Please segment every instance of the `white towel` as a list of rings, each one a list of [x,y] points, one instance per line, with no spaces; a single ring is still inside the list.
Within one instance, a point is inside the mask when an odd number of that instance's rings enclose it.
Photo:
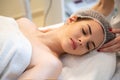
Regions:
[[[0,80],[17,80],[17,79],[24,71],[29,64],[30,63],[32,48],[30,43],[23,35],[20,31],[18,25],[14,19],[12,18],[0,16]]]

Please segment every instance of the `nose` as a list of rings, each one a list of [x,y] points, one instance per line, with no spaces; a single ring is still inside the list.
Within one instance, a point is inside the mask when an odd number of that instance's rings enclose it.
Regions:
[[[78,39],[79,45],[87,45],[85,44],[89,41],[89,37],[82,37]]]
[[[79,41],[79,45],[82,45],[81,39],[77,40]]]

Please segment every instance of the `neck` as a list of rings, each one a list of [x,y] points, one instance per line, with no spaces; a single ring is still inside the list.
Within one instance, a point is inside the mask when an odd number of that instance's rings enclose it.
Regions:
[[[61,46],[60,41],[60,37],[62,34],[63,29],[62,31],[61,28],[61,27],[47,32],[45,33],[41,33],[40,31],[39,38],[43,44],[45,44],[52,52],[52,53],[58,57],[63,53],[64,53],[64,52]]]

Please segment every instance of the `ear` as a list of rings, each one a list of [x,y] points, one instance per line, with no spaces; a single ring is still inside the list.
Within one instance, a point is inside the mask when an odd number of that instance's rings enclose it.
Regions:
[[[77,16],[72,16],[67,19],[67,24],[74,22],[77,20]]]

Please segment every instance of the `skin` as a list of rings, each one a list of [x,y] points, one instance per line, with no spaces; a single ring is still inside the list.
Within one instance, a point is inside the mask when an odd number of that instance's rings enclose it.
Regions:
[[[101,26],[99,24],[92,20],[85,20],[87,21],[74,22],[76,23],[72,22],[72,24],[68,24],[70,25],[65,27],[67,27],[67,31],[66,29],[67,32],[63,32],[67,34],[65,34],[65,38],[67,37],[69,38],[67,39],[72,38],[73,41],[76,42],[77,47],[74,51],[71,47],[71,46],[70,42],[71,43],[70,41],[66,41],[65,42],[66,38],[63,43],[67,44],[68,43],[69,45],[64,45],[68,47],[64,49],[67,53],[70,53],[76,55],[81,55],[86,53],[94,49],[100,45],[102,43],[103,39],[103,34],[100,33],[103,33]],[[89,44],[89,50],[86,45],[87,45],[87,42],[91,42]],[[90,34],[89,28],[90,26],[92,34]],[[97,35],[101,35],[100,37],[96,39]],[[93,44],[93,42],[95,44],[95,48]],[[72,28],[69,28],[70,27]],[[95,33],[97,34],[94,34]],[[66,51],[67,50],[69,51]]]
[[[94,5],[92,9],[93,9],[101,13],[105,16],[107,16],[111,13],[114,8],[114,0],[99,0],[99,1],[95,6]]]
[[[76,19],[75,19],[60,27],[50,31],[45,32],[39,31],[34,23],[25,18],[24,18],[17,20],[17,22],[21,31],[31,43],[32,47],[32,56],[31,61],[29,65],[25,71],[19,78],[19,80],[30,79],[34,80],[43,79],[53,80],[57,79],[59,75],[62,70],[62,64],[60,60],[59,61],[59,56],[66,52],[70,54],[77,55],[82,55],[96,48],[102,43],[104,35],[101,27],[96,21],[90,20],[82,20],[78,22],[76,22]],[[89,49],[87,49],[86,45],[88,42]],[[76,46],[76,49],[73,43],[73,40]],[[92,33],[91,35],[90,33],[90,28]],[[98,38],[98,35],[102,35],[100,36]],[[93,44],[94,42],[95,46]]]
[[[42,43],[40,41],[41,38],[38,37],[41,35],[38,35],[44,33],[42,32],[41,32],[38,30],[36,25],[27,19],[26,18],[22,18],[18,20],[17,21],[17,22],[21,31],[30,42],[32,46],[32,54],[31,61],[29,65],[22,75],[17,79],[20,80],[43,80],[47,79],[50,80],[48,79],[56,80],[61,71],[62,67],[62,63],[60,61],[52,51],[46,46]]]

